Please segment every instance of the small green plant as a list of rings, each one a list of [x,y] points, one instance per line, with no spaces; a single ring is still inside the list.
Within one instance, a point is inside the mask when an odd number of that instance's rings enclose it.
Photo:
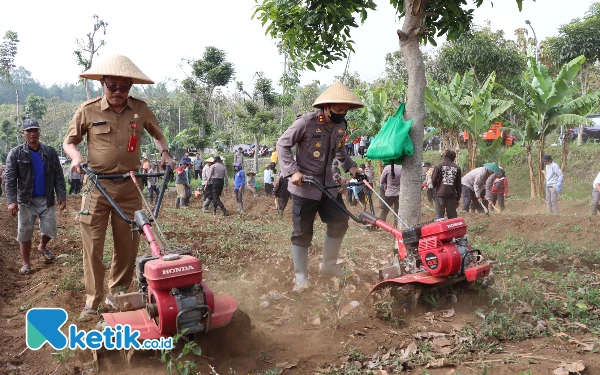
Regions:
[[[72,370],[68,368],[67,363],[69,359],[75,356],[75,352],[69,348],[67,348],[55,353],[51,353],[51,356],[57,360],[59,364],[59,366],[54,370],[53,374],[56,373],[63,365],[70,373],[74,373],[73,372]]]
[[[24,311],[28,310],[33,306],[30,304],[24,304],[20,306],[19,307],[19,311]]]
[[[282,374],[282,370],[278,368],[274,368],[276,369],[271,369],[266,371],[264,374],[265,375],[278,375]]]
[[[79,276],[72,272],[69,273],[65,273],[62,277],[58,288],[61,292],[70,291],[84,291],[84,285]]]
[[[187,360],[182,359],[191,352],[197,356],[201,356],[201,349],[194,341],[187,341],[183,347],[181,352],[176,355],[173,352],[174,349],[168,350],[163,350],[161,353],[161,361],[166,364],[167,373],[170,374],[174,373],[178,375],[189,375],[198,373],[198,368],[195,361]],[[175,348],[180,339],[184,338],[185,332],[188,330],[183,330],[182,333],[178,334],[173,337],[173,345]]]
[[[401,326],[403,322],[398,313],[399,309],[393,302],[387,301],[377,301],[374,306],[378,318],[379,318],[391,324],[392,326],[399,327]]]

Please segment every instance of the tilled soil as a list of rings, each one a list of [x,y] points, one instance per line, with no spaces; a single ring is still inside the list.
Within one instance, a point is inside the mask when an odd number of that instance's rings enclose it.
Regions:
[[[169,195],[159,220],[169,242],[174,246],[190,248],[205,264],[204,277],[214,292],[233,296],[253,322],[252,338],[223,343],[223,336],[218,329],[199,341],[205,356],[197,359],[202,373],[209,373],[211,365],[218,374],[259,374],[275,368],[279,363],[286,374],[314,374],[318,368],[338,366],[347,361],[346,354],[351,348],[360,348],[361,352],[374,354],[383,348],[406,348],[418,332],[434,332],[453,337],[455,326],[475,324],[478,318],[473,312],[479,308],[484,310],[490,306],[486,296],[468,291],[461,295],[457,304],[445,304],[434,310],[420,310],[404,317],[402,328],[396,328],[376,317],[372,298],[367,298],[370,288],[377,280],[377,269],[389,263],[392,244],[391,236],[379,231],[372,232],[353,222],[344,241],[342,258],[356,272],[346,283],[317,278],[324,225],[318,224],[310,254],[309,270],[313,289],[301,295],[291,293],[293,274],[289,245],[291,221],[288,207],[283,219],[277,218],[272,198],[246,196],[243,216],[233,212],[229,218],[202,213],[196,200],[188,210],[173,210],[173,198]],[[59,235],[49,246],[59,258],[56,264],[46,266],[40,257],[34,256],[31,275],[19,276],[20,257],[16,234],[16,220],[4,209],[0,211],[0,341],[0,373],[31,374],[51,374],[90,373],[91,353],[79,353],[67,362],[69,369],[60,366],[48,345],[37,351],[25,350],[25,312],[32,307],[62,307],[70,314],[69,322],[87,329],[94,328],[99,318],[81,322],[78,316],[85,300],[81,267],[81,244],[76,215],[80,208],[79,197],[69,197],[67,211],[58,213]],[[480,240],[498,242],[510,236],[525,238],[535,242],[550,241],[568,242],[575,246],[592,247],[600,241],[596,218],[587,217],[588,206],[581,202],[561,202],[564,214],[558,217],[546,216],[544,202],[509,201],[506,213],[489,215],[465,214],[465,218]],[[534,374],[548,374],[562,361],[584,360],[588,374],[600,373],[600,362],[596,354],[576,350],[574,344],[554,337],[505,344],[502,354],[480,359],[474,352],[472,362],[448,367],[427,369],[429,374],[447,374],[452,367],[460,374],[479,374],[482,361],[489,361],[489,374],[515,374],[528,369]],[[106,353],[100,358],[101,373],[156,374],[166,373],[158,354],[136,353],[129,368],[117,353]],[[452,307],[456,312],[451,319],[440,319],[440,311]],[[235,201],[230,191],[223,201],[234,212]],[[424,210],[424,220],[431,219],[431,211]],[[350,307],[353,300],[359,303],[357,307]],[[148,250],[143,245],[139,252]]]

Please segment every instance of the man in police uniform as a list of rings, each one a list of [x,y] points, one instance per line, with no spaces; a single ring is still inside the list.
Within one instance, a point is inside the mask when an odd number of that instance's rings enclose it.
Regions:
[[[313,185],[301,183],[304,176],[312,176],[325,186],[334,184],[331,169],[333,159],[337,158],[345,171],[354,176],[357,171],[356,164],[346,153],[344,139],[347,127],[345,116],[348,110],[364,107],[362,101],[348,88],[342,83],[338,81],[328,88],[313,104],[320,111],[300,116],[277,141],[277,148],[282,176],[289,179],[288,189],[292,197],[292,212],[293,230],[291,238],[295,277],[294,291],[300,292],[309,286],[307,271],[308,261],[308,249],[312,243],[314,221],[317,211],[323,222],[328,224],[323,246],[323,262],[321,266],[321,275],[343,277],[342,269],[337,263],[339,252],[343,238],[348,228],[348,215]],[[343,199],[338,193],[338,189],[330,189],[331,194],[343,205]],[[292,146],[296,146],[296,157],[292,155]]]
[[[122,174],[140,169],[140,151],[142,131],[146,130],[154,139],[154,143],[161,154],[161,166],[175,165],[167,148],[167,143],[155,116],[143,101],[127,96],[132,84],[150,84],[154,83],[125,56],[114,55],[83,73],[79,77],[100,81],[103,88],[104,96],[84,102],[74,115],[62,146],[66,153],[72,160],[71,168],[81,172],[80,164],[86,161],[76,147],[86,135],[88,148],[87,163],[98,174]],[[82,197],[82,212],[79,218],[83,243],[83,258],[85,285],[87,297],[82,316],[95,314],[104,295],[104,278],[103,251],[109,215],[113,232],[114,248],[110,274],[109,289],[105,304],[115,307],[116,303],[114,296],[122,291],[126,291],[132,280],[139,242],[139,233],[131,231],[131,226],[123,221],[108,202],[96,188],[91,193]],[[102,184],[108,193],[129,217],[133,216],[135,210],[142,209],[141,198],[133,182],[128,180],[102,180]]]

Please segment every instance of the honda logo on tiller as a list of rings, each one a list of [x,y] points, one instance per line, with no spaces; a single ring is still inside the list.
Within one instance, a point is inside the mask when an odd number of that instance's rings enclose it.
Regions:
[[[181,272],[185,271],[194,270],[194,267],[190,265],[188,266],[176,267],[174,268],[163,270],[162,273],[164,275]]]

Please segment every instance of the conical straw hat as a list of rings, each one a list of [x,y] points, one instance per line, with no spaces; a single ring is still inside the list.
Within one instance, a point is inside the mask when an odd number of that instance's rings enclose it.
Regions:
[[[114,76],[132,78],[134,84],[154,84],[154,82],[141,71],[128,57],[121,55],[113,55],[108,57],[98,64],[93,66],[89,69],[79,75],[80,77],[93,80],[101,80],[105,76]]]
[[[351,109],[355,109],[359,108],[364,107],[364,105],[358,96],[352,92],[349,88],[340,81],[336,81],[319,96],[314,103],[312,107],[322,108],[324,104],[336,103],[340,103],[349,104]]]

